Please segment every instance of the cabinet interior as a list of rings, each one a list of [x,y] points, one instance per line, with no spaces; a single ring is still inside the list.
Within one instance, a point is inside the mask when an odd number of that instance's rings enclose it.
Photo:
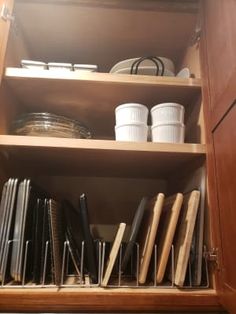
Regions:
[[[15,17],[11,36],[15,39],[8,44],[14,48],[7,59],[7,66],[18,66],[21,59],[41,60],[45,62],[63,62],[93,64],[98,64],[100,72],[108,72],[114,64],[122,60],[135,57],[151,55],[164,56],[173,60],[177,67],[182,65],[186,52],[186,48],[191,42],[197,19],[197,1],[179,1],[179,4],[167,3],[171,1],[135,1],[103,1],[60,0],[40,1],[16,0],[13,13]]]
[[[205,138],[201,90],[199,51],[198,44],[190,45],[197,22],[197,1],[180,1],[178,5],[166,4],[162,1],[133,2],[133,1],[58,1],[36,1],[21,0],[15,1],[14,12],[15,20],[11,25],[5,61],[5,73],[0,93],[0,130],[2,167],[1,186],[8,176],[21,177],[32,177],[35,182],[49,191],[55,198],[61,200],[68,197],[76,207],[80,193],[87,192],[92,225],[97,226],[97,235],[107,240],[112,240],[114,228],[119,222],[124,221],[130,226],[137,205],[143,195],[152,196],[160,192],[166,193],[183,192],[196,187],[198,180],[197,169],[205,164],[205,149],[200,145],[205,143]],[[110,141],[96,142],[93,148],[85,146],[79,141],[82,148],[76,150],[77,140],[36,138],[27,140],[22,137],[9,136],[12,120],[21,113],[43,111],[66,115],[83,121],[94,130],[94,138],[98,140],[114,140],[114,131],[115,119],[114,110],[117,105],[128,101],[145,103],[149,108],[160,102],[175,101],[185,105],[186,144],[176,145],[155,145],[151,146],[133,145],[126,147]],[[173,59],[177,71],[186,66],[190,68],[192,76],[190,79],[148,78],[124,76],[114,77],[108,73],[112,66],[120,60],[146,55],[164,56]],[[39,74],[31,70],[21,71],[19,62],[23,59],[27,59],[48,62],[63,62],[93,64],[98,64],[99,73],[80,75],[61,73],[61,79],[47,73]],[[205,231],[206,244],[210,245]]]
[[[86,124],[93,132],[95,138],[114,139],[114,127],[115,121],[114,110],[117,105],[128,102],[137,102],[145,104],[149,109],[158,103],[169,101],[179,102],[186,107],[186,142],[204,143],[202,113],[199,98],[200,88],[199,44],[192,45],[192,39],[195,33],[198,9],[196,1],[182,2],[176,4],[164,3],[164,1],[149,1],[145,4],[140,1],[134,5],[133,1],[101,1],[97,2],[93,1],[32,1],[15,1],[14,12],[15,20],[12,24],[9,37],[5,63],[6,69],[5,80],[10,88],[10,93],[15,95],[20,105],[16,110],[21,112],[50,111],[78,119]],[[152,77],[143,78],[138,75],[131,78],[126,75],[107,75],[112,66],[121,60],[149,55],[162,56],[172,59],[176,68],[176,73],[186,66],[190,68],[191,74],[194,79],[186,80],[181,80],[164,77],[159,81]],[[17,71],[22,59],[27,59],[48,62],[61,62],[93,64],[97,64],[100,73],[80,74],[71,73],[62,75],[62,79],[58,80],[53,74],[46,73],[39,75],[33,71]],[[9,124],[6,128],[3,134],[9,130]],[[100,119],[107,122],[101,124]]]

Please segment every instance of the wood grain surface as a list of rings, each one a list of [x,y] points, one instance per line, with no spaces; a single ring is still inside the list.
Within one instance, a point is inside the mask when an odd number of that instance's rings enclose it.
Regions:
[[[235,38],[236,36],[236,21],[235,17],[236,5],[236,0],[230,0],[226,1],[222,0],[209,0],[203,1],[204,23],[204,28],[206,39],[206,45],[207,53],[205,56],[208,67],[209,82],[208,82],[210,91],[211,101],[208,105],[210,106],[211,128],[215,127],[225,113],[230,107],[235,100],[236,66],[235,60],[236,44]]]
[[[175,232],[178,221],[179,215],[183,201],[183,194],[179,193],[169,197],[165,199],[163,207],[162,212],[160,223],[160,227],[157,233],[158,248],[157,261],[157,272],[156,277],[157,283],[161,283],[163,279],[172,245]]]
[[[235,244],[236,234],[235,222],[236,218],[235,206],[236,202],[236,146],[234,145],[236,137],[235,120],[236,122],[236,105],[233,105],[232,109],[228,113],[213,133],[214,141],[215,155],[216,167],[217,183],[218,201],[220,214],[221,232],[223,260],[224,265],[223,278],[223,283],[227,292],[229,300],[232,299],[229,303],[229,308],[236,308],[236,274],[235,270],[236,260],[236,248]]]
[[[25,288],[24,291],[21,289],[14,290],[10,289],[0,289],[0,310],[3,312],[47,312],[59,312],[63,313],[68,312],[113,312],[142,312],[172,311],[176,312],[183,311],[218,311],[223,310],[219,304],[216,292],[210,289],[205,290],[183,291],[176,289],[147,289],[112,289],[94,288],[91,294],[91,289],[81,288],[83,289],[29,289]]]
[[[158,228],[159,223],[165,196],[163,193],[159,193],[155,198],[151,200],[150,207],[147,208],[144,213],[143,221],[140,232],[140,268],[138,280],[140,284],[144,284],[146,281],[149,266],[151,258],[156,237],[156,233]]]
[[[7,152],[9,166],[15,175],[21,171],[23,176],[32,176],[37,174],[58,175],[70,175],[99,176],[155,178],[165,176],[186,163],[195,159],[204,158],[205,154],[205,145],[197,144],[183,144],[151,143],[143,142],[138,143],[132,142],[124,142],[101,140],[69,139],[42,137],[0,135],[0,151]],[[23,170],[22,164],[27,165]],[[57,157],[60,153],[60,158]]]
[[[120,247],[124,234],[126,226],[126,224],[124,223],[120,223],[110,252],[104,276],[102,280],[102,286],[107,286],[113,269],[115,263]]]
[[[199,204],[200,196],[200,192],[196,190],[184,195],[183,205],[181,213],[177,232],[175,242],[175,276],[174,283],[178,286],[182,287],[184,284],[188,263],[194,228]]]

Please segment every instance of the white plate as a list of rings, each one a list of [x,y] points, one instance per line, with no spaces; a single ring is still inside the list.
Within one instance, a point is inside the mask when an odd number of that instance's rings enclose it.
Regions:
[[[180,70],[176,76],[177,77],[186,78],[190,78],[190,74],[191,76],[189,68],[182,68],[184,69]]]
[[[156,74],[156,67],[154,66],[139,66],[137,74],[140,75],[144,75],[155,76]],[[119,74],[130,74],[130,68],[122,68],[114,72],[110,72],[112,73]],[[165,68],[163,76],[175,76],[173,72]],[[160,76],[161,72],[159,69],[159,74]]]
[[[133,59],[128,59],[121,61],[114,65],[110,71],[110,73],[112,73],[116,72],[121,69],[126,68],[132,69],[131,68],[132,64],[137,60],[141,59],[139,58],[131,58]],[[168,70],[174,73],[175,72],[175,68],[173,63],[170,59],[163,57],[157,57],[161,59],[164,64],[165,68],[165,70]],[[154,62],[148,59],[146,59],[140,64],[139,68],[142,67],[155,67],[155,66]]]

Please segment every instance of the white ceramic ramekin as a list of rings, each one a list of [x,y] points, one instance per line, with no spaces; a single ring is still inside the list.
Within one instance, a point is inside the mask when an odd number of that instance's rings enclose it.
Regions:
[[[152,141],[155,142],[177,143],[183,143],[184,141],[185,126],[181,123],[161,123],[163,124],[159,124],[152,126]]]
[[[116,122],[116,126],[120,125],[132,123],[140,123],[147,124],[148,114],[148,108],[145,106],[141,104],[135,103],[128,103],[120,105],[115,109]]]
[[[115,128],[115,132],[116,140],[119,141],[128,141],[141,142],[145,142],[147,141],[148,127],[146,124],[140,123],[129,123],[121,125],[116,125]]]
[[[173,122],[184,123],[184,114],[185,110],[183,106],[177,103],[163,103],[155,106],[151,109],[151,111],[152,125],[156,125],[160,123],[166,123]]]

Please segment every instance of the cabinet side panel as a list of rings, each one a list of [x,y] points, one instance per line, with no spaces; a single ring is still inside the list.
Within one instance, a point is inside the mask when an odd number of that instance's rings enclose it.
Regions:
[[[186,67],[188,67],[190,70],[192,78],[193,77],[197,78],[201,78],[200,64],[199,57],[199,44],[197,43],[191,46],[189,41],[189,46],[187,47],[183,57],[178,64],[177,72]]]
[[[3,81],[0,87],[0,134],[9,134],[10,132],[12,122],[14,119],[23,109],[19,104],[13,92],[9,90],[8,86]]]
[[[19,26],[17,20],[17,12],[13,12],[16,16],[16,21],[12,26],[10,29],[7,46],[6,52],[5,65],[7,67],[20,67],[21,61],[23,59],[31,59],[29,50],[25,40],[24,33],[23,35],[21,29]]]
[[[0,18],[0,80],[1,80],[3,73],[4,69],[4,65],[5,55],[8,39],[9,30],[10,28],[11,20],[9,19]],[[7,9],[8,10],[6,14],[7,16],[7,14],[11,15],[13,8],[14,0],[0,0],[0,8],[1,10],[4,4]]]
[[[185,112],[185,142],[190,143],[198,143],[205,144],[205,127],[203,111],[202,97],[200,95],[194,102],[192,99],[192,104],[186,107]]]

